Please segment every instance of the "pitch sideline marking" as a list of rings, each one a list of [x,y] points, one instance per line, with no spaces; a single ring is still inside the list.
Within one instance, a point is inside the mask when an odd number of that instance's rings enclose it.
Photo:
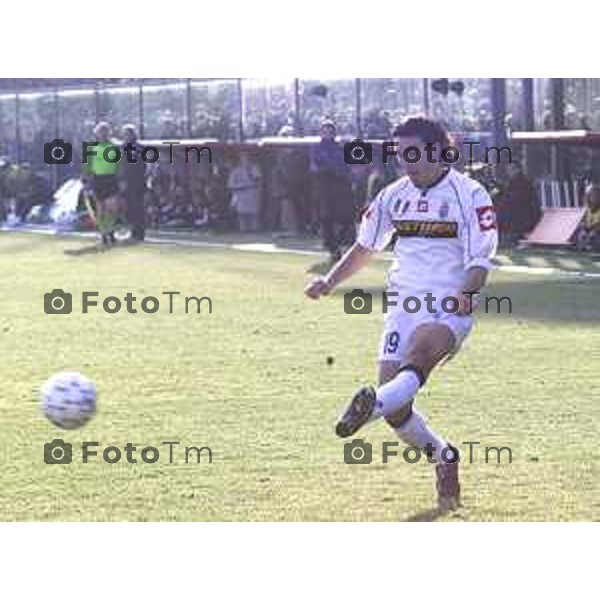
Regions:
[[[276,254],[291,254],[303,256],[323,256],[325,252],[314,250],[307,250],[279,247],[272,243],[258,242],[238,243],[216,242],[209,242],[205,241],[155,237],[149,236],[144,240],[150,244],[192,247],[222,248],[239,251]],[[496,265],[495,269],[501,271],[537,275],[557,275],[587,278],[600,278],[600,273],[596,273],[581,271],[570,271],[553,267],[533,267],[525,265]],[[58,235],[66,237],[95,238],[96,233],[84,232],[66,232],[53,229],[17,228],[2,226],[0,231],[49,235]],[[392,256],[380,255],[378,260],[393,261]]]

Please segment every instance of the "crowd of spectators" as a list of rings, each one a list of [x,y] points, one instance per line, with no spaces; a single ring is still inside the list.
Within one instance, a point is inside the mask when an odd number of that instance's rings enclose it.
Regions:
[[[0,157],[0,222],[10,221],[19,222],[26,218],[34,206],[49,206],[52,200],[52,188],[50,180],[31,168],[27,162],[19,164],[6,157]]]
[[[393,164],[353,165],[341,173],[337,190],[328,190],[337,184],[322,178],[322,166],[327,162],[323,156],[315,158],[315,151],[308,145],[274,147],[258,150],[256,146],[239,146],[219,155],[212,163],[188,164],[176,159],[173,165],[159,162],[145,167],[145,226],[152,228],[199,229],[248,232],[269,231],[282,235],[311,236],[321,233],[332,254],[336,254],[337,248],[330,231],[322,231],[330,222],[323,218],[323,207],[318,202],[325,194],[335,198],[339,207],[342,195],[351,222],[356,222],[365,207],[396,174]],[[533,229],[541,215],[539,200],[533,180],[524,171],[520,163],[516,161],[502,168],[490,164],[476,163],[466,168],[470,175],[482,183],[490,193],[496,207],[501,244],[512,245]],[[18,164],[5,158],[0,160],[0,221],[23,220],[30,214],[40,215],[40,210],[30,212],[33,206],[48,207],[52,201],[52,187],[48,177],[41,176],[26,163]],[[581,250],[600,250],[600,193],[595,185],[584,194],[588,213],[576,235],[576,247]]]
[[[150,227],[204,228],[250,232],[263,230],[300,235],[312,234],[323,229],[322,210],[318,201],[322,179],[311,161],[309,146],[263,148],[259,153],[250,142],[244,150],[241,145],[217,158],[212,165],[152,165],[146,169],[145,220]],[[406,111],[419,108],[418,82],[409,90],[407,80],[371,80],[363,85],[364,104],[361,115],[356,115],[356,90],[354,80],[329,82],[300,81],[300,114],[294,111],[292,80],[275,85],[242,84],[241,89],[246,101],[239,103],[236,99],[241,90],[235,80],[192,84],[190,113],[176,107],[184,107],[185,85],[171,86],[169,93],[149,92],[143,97],[155,107],[147,116],[146,138],[180,139],[191,133],[191,137],[237,140],[242,129],[247,140],[273,135],[314,135],[320,133],[323,113],[335,114],[338,136],[353,136],[359,121],[365,138],[388,138],[392,125]],[[42,162],[42,144],[51,138],[54,104],[41,96],[20,107],[33,121],[21,125],[20,152],[16,151],[16,140],[10,138],[12,105],[4,112],[0,105],[0,151],[11,156],[0,167],[0,218],[23,218],[33,205],[52,202],[52,189],[66,179],[78,176],[78,161],[52,171]],[[497,206],[503,242],[512,243],[529,231],[539,218],[539,206],[534,184],[518,164],[501,173],[486,167],[470,167],[472,176],[480,178],[492,195]],[[452,116],[451,129],[475,132],[492,128],[489,97],[475,85],[467,85],[462,98],[431,98],[434,116]],[[376,164],[372,166],[356,165],[347,169],[348,192],[355,218],[381,187],[394,178],[393,167]],[[89,95],[61,97],[58,123],[76,149],[95,123],[93,97]],[[132,95],[103,93],[100,109],[109,115],[127,113],[139,101],[133,87]],[[591,233],[580,247],[592,248],[597,222],[592,218],[584,230]],[[579,151],[572,161],[573,171],[582,172],[582,155],[588,163],[590,158]],[[386,89],[393,101],[383,97]],[[567,117],[572,120],[573,111],[567,111]],[[449,102],[456,104],[451,112]],[[192,124],[185,121],[189,114]]]

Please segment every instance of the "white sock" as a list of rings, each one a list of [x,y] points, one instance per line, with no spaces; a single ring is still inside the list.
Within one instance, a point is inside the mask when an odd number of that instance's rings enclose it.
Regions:
[[[432,455],[438,463],[450,462],[453,458],[453,454],[451,450],[443,451],[450,445],[447,441],[427,426],[426,420],[423,415],[413,408],[411,416],[400,426],[394,428],[399,438],[408,445],[419,448],[421,450],[425,450],[428,444],[430,444],[429,448],[433,447],[433,451]]]
[[[379,387],[376,392],[376,403],[374,411],[373,418],[391,415],[408,404],[414,397],[421,386],[421,380],[415,371],[411,369],[406,369],[399,372],[398,375],[388,382]]]

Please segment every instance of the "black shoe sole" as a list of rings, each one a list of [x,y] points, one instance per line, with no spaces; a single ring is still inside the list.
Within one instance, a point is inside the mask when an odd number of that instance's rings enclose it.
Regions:
[[[373,390],[371,394],[362,390],[353,397],[350,406],[345,410],[344,417],[350,410],[354,413],[358,413],[358,417],[353,418],[353,423],[348,423],[346,419],[342,418],[336,425],[335,432],[338,437],[345,438],[352,436],[364,425],[372,414],[376,403],[376,396]]]

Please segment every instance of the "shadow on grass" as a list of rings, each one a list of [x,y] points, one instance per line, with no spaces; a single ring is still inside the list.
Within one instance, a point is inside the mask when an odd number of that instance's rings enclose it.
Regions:
[[[414,514],[405,519],[406,522],[432,522],[436,521],[441,518],[454,512],[456,512],[450,509],[434,508],[432,509],[425,510]]]
[[[515,321],[531,321],[553,323],[563,323],[600,324],[600,304],[597,299],[600,292],[600,280],[573,276],[558,279],[536,278],[514,281],[496,281],[486,289],[483,309],[487,301],[487,311],[482,318],[507,319]],[[509,301],[502,301],[498,313],[498,304],[493,298],[511,298],[511,312],[509,313]]]
[[[0,238],[2,241],[2,252],[5,254],[27,253],[44,245],[46,245],[49,239],[56,239],[51,236],[20,233],[14,234],[16,233],[10,232],[0,232]]]
[[[586,253],[578,252],[572,249],[546,248],[540,249],[504,249],[499,252],[500,256],[506,258],[511,264],[521,266],[540,266],[541,261],[546,264],[544,266],[560,269],[565,269],[565,259],[576,264],[578,270],[585,271],[590,269],[595,270],[600,270],[600,254],[596,253]]]

